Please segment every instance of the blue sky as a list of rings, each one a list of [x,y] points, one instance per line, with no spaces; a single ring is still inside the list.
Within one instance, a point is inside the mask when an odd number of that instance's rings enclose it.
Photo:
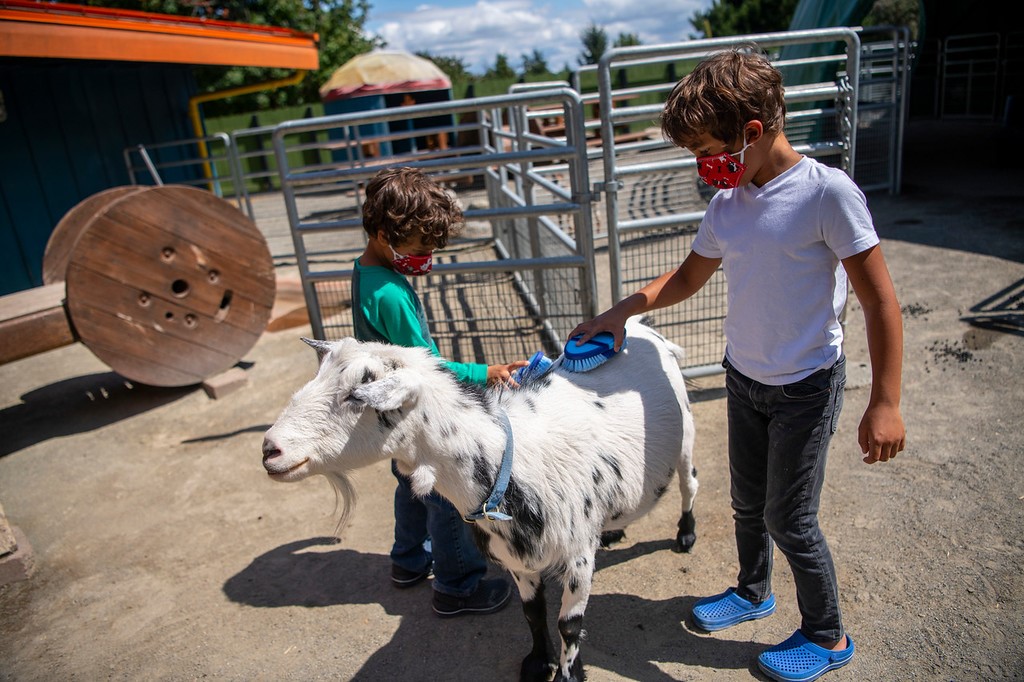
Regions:
[[[480,73],[493,64],[499,51],[506,54],[514,68],[521,67],[521,55],[539,50],[552,70],[558,70],[567,64],[575,68],[582,46],[579,34],[591,22],[603,27],[612,42],[619,33],[636,33],[644,44],[668,43],[686,40],[694,32],[688,20],[695,11],[708,8],[713,0],[438,0],[420,3],[405,0],[370,0],[371,8],[366,26],[368,32],[384,36],[389,48],[413,52],[426,50],[432,54],[461,57],[472,72]]]

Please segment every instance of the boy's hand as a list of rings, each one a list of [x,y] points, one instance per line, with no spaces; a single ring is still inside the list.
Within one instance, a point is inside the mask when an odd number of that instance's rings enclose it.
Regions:
[[[605,331],[612,333],[614,337],[614,351],[619,351],[623,342],[625,334],[624,330],[625,322],[628,317],[623,317],[614,307],[590,320],[577,325],[569,335],[570,339],[579,333],[580,337],[577,341],[577,345],[584,343],[599,333]]]
[[[906,436],[904,423],[898,407],[881,407],[869,405],[860,423],[858,431],[858,439],[862,451],[866,456],[862,459],[866,463],[871,464],[879,461],[886,462],[894,458],[900,452],[904,450]]]
[[[489,386],[504,385],[515,387],[519,385],[512,379],[512,374],[519,368],[527,366],[529,363],[526,359],[507,364],[489,365],[487,372],[487,383]]]

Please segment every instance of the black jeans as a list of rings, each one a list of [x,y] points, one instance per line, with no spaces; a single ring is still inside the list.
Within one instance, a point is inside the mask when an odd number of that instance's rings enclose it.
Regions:
[[[737,594],[757,604],[770,595],[774,543],[787,558],[794,574],[803,634],[815,643],[829,643],[842,638],[843,630],[834,566],[830,552],[817,520],[829,443],[837,427],[846,379],[844,356],[831,367],[823,369],[798,382],[781,386],[768,386],[747,378],[725,361],[726,375],[731,492],[739,566]]]

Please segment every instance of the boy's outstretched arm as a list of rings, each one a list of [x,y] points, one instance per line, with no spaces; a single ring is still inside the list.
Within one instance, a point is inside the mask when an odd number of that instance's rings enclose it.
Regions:
[[[579,343],[583,343],[598,333],[604,331],[612,332],[615,337],[615,350],[620,349],[624,336],[625,321],[631,316],[659,308],[667,307],[683,301],[699,291],[719,267],[721,259],[707,258],[691,251],[679,267],[662,275],[635,293],[621,300],[611,308],[594,318],[579,325],[570,333],[570,337],[581,334]]]
[[[880,246],[877,245],[842,261],[854,290],[863,309],[872,375],[871,391],[867,408],[858,428],[858,439],[866,463],[883,462],[893,458],[904,449],[906,434],[900,406],[903,341],[902,318],[900,308]]]

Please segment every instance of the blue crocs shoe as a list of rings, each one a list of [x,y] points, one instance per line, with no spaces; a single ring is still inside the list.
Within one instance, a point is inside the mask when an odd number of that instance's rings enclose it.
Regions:
[[[782,643],[768,649],[759,655],[758,662],[761,671],[771,678],[781,682],[809,682],[816,679],[826,672],[846,665],[853,657],[855,648],[852,638],[847,634],[848,645],[845,649],[836,651],[827,649],[812,643],[798,629],[794,634]]]
[[[718,631],[746,621],[764,618],[774,613],[776,606],[774,595],[770,595],[765,601],[755,604],[737,595],[734,588],[730,588],[723,593],[698,600],[691,611],[696,625],[708,632]]]

